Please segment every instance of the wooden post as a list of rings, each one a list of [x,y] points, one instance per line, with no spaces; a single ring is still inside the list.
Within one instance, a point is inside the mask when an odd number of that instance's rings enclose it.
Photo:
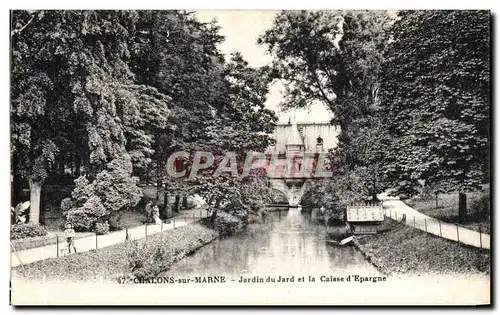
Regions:
[[[95,233],[96,237],[96,251],[98,248],[98,237],[97,233]]]
[[[145,225],[145,235],[147,238],[147,222]]]
[[[416,219],[414,215],[414,221],[413,219],[414,227],[415,229],[416,226]]]
[[[126,236],[125,241],[129,241],[130,240],[128,230],[128,226],[126,229]]]
[[[440,237],[442,237],[442,236],[441,221],[438,221],[439,225]]]
[[[459,237],[459,229],[458,224],[456,224],[457,238],[457,242],[459,243],[460,242]]]
[[[59,237],[60,236],[56,235],[56,247],[57,253],[56,257],[59,257]]]
[[[173,227],[175,230],[175,216],[173,219]]]
[[[426,218],[424,217],[425,231],[426,233],[427,231],[427,227]]]
[[[479,227],[479,236],[480,244],[480,248],[482,248],[482,234],[481,227]]]
[[[163,219],[161,222],[161,232],[163,232]]]

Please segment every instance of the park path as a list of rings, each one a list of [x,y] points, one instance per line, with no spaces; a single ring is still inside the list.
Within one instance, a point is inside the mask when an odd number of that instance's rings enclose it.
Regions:
[[[444,222],[428,216],[410,207],[396,197],[390,197],[385,193],[378,195],[378,197],[383,203],[384,212],[386,216],[397,220],[401,220],[404,214],[406,218],[406,224],[424,231],[428,233],[475,247],[490,249],[490,235],[485,233],[480,233],[476,231],[468,229],[459,225]]]
[[[139,239],[195,222],[207,216],[207,210],[200,208],[196,208],[191,210],[183,210],[178,216],[174,217],[159,225],[151,224],[138,226],[122,230],[109,233],[105,235],[96,235],[75,239],[74,243],[78,252],[86,252],[92,250],[98,249],[125,242],[127,230],[130,239]],[[15,267],[20,265],[24,265],[45,259],[59,257],[67,254],[67,249],[65,239],[59,238],[59,247],[55,244],[19,251],[11,252],[11,267]]]

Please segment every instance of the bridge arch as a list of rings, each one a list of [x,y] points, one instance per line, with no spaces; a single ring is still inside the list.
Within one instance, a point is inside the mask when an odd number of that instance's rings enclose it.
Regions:
[[[289,206],[295,207],[300,205],[300,203],[304,194],[310,185],[307,180],[298,180],[276,179],[271,179],[270,182],[272,189],[279,191],[287,198]]]
[[[271,193],[271,200],[273,204],[289,204],[288,196],[281,190],[277,189],[274,187],[270,187]]]

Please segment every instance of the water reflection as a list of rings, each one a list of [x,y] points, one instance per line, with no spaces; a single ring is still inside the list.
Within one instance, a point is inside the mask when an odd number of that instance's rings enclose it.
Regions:
[[[325,227],[312,222],[310,216],[301,214],[297,207],[278,211],[269,212],[263,223],[249,225],[245,231],[233,237],[212,242],[199,250],[189,257],[183,259],[162,275],[187,276],[194,275],[199,276],[224,275],[235,278],[242,276],[272,276],[329,275],[365,274],[374,275],[378,274],[376,270],[353,246],[337,246],[325,241],[326,231]]]

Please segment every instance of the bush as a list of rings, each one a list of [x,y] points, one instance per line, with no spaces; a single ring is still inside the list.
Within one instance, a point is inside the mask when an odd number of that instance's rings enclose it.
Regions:
[[[218,211],[216,215],[215,220],[211,217],[207,219],[210,221],[207,221],[209,226],[215,229],[219,232],[221,236],[226,236],[233,235],[241,229],[243,225],[242,221],[236,217],[228,213],[222,211]]]
[[[490,201],[490,197],[489,193],[487,194],[481,195],[481,197],[473,202],[472,201],[471,208],[471,213],[474,213],[479,214],[485,216],[490,215],[491,208]]]
[[[95,230],[96,234],[101,235],[108,234],[110,230],[110,226],[108,222],[107,221],[103,223],[101,222],[97,222],[95,226]]]
[[[218,236],[216,232],[203,226],[196,224],[192,224],[186,226],[144,239],[137,242],[131,242],[127,244],[127,254],[130,269],[133,277],[138,278],[144,278],[155,277],[161,272],[165,271],[178,261],[205,244],[213,240]]]
[[[15,224],[11,226],[11,239],[20,239],[29,237],[44,236],[48,234],[48,232],[46,228],[45,227],[38,224],[32,223],[28,223],[26,224]]]
[[[84,203],[82,207],[71,209],[66,215],[68,223],[72,223],[76,231],[90,231],[94,229],[95,225],[101,217],[102,218],[108,216],[109,214],[103,206],[100,200],[97,196],[92,196]]]
[[[71,198],[64,199],[61,203],[61,207],[68,222],[72,223],[77,231],[91,231],[96,229],[97,222],[103,222],[107,221],[111,223],[111,227],[116,228],[119,223],[119,216],[120,212],[134,207],[139,201],[142,195],[141,189],[137,186],[138,180],[136,177],[131,177],[132,171],[132,165],[128,156],[113,160],[106,165],[106,169],[100,172],[96,177],[94,181],[90,183],[84,175],[75,181],[76,186],[72,193]]]

